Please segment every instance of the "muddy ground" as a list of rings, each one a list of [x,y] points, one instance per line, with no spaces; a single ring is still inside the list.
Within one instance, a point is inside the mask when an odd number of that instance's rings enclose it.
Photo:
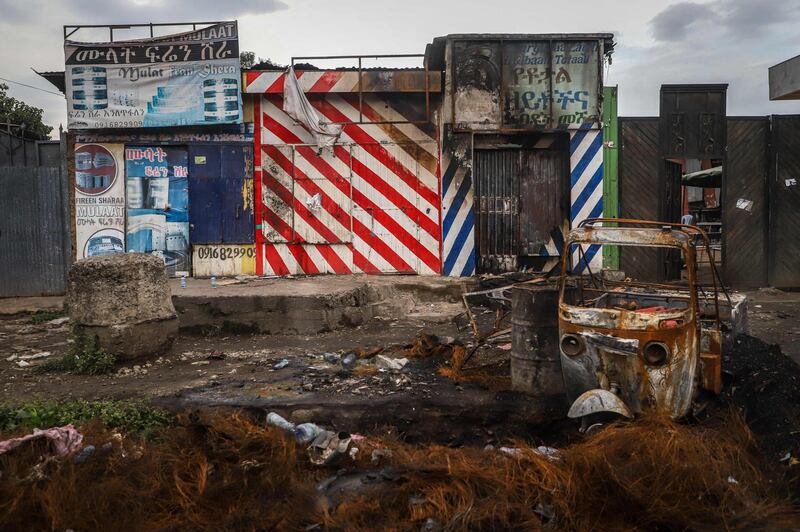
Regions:
[[[453,373],[454,342],[470,347],[472,335],[451,322],[452,304],[428,308],[429,319],[372,319],[360,327],[310,336],[247,334],[183,334],[168,354],[118,364],[114,373],[94,377],[36,370],[40,364],[63,355],[69,347],[69,323],[65,318],[22,314],[0,318],[0,401],[18,402],[33,398],[66,399],[145,398],[190,420],[173,430],[148,461],[118,469],[114,461],[97,463],[92,469],[60,469],[40,491],[8,492],[19,499],[18,517],[48,507],[42,526],[80,522],[93,508],[61,494],[83,474],[98,478],[99,497],[106,489],[137,490],[154,471],[180,462],[167,457],[193,446],[192,460],[211,461],[210,483],[215,469],[234,468],[233,477],[249,472],[267,447],[291,454],[293,486],[303,482],[302,494],[275,492],[286,508],[258,519],[277,518],[276,523],[338,529],[370,529],[373,523],[406,523],[397,528],[418,530],[444,522],[503,529],[513,522],[539,526],[551,519],[549,504],[529,504],[546,471],[565,482],[590,474],[598,477],[567,497],[559,512],[575,521],[562,521],[556,528],[628,528],[642,525],[634,514],[650,516],[652,527],[687,529],[726,518],[729,528],[800,526],[800,367],[797,363],[800,327],[795,295],[765,290],[751,295],[750,324],[753,336],[741,336],[723,361],[724,393],[706,400],[700,412],[678,425],[646,418],[589,440],[577,431],[577,425],[556,415],[567,406],[559,402],[537,400],[509,390],[510,339],[504,338],[477,352],[462,371]],[[313,422],[335,431],[346,431],[373,442],[389,442],[401,458],[391,464],[404,472],[363,469],[367,462],[323,480],[334,470],[309,469],[293,444],[264,429],[264,416],[274,410],[295,422]],[[326,484],[353,480],[361,497],[363,484],[379,483],[378,500],[325,510],[313,505],[301,511],[293,503],[315,499]],[[502,462],[482,450],[512,446],[528,454],[539,445],[560,449],[571,457],[562,472],[534,457],[533,466]],[[198,529],[216,529],[224,512],[210,491],[206,503],[154,512],[150,524],[180,512],[194,512]],[[703,499],[693,511],[684,512],[693,499],[659,508],[631,487],[640,483],[650,491],[671,485],[676,490],[662,495],[670,501],[702,488],[723,500]],[[182,477],[196,474],[191,463],[153,487],[164,497],[186,498]],[[593,517],[585,494],[590,487],[602,498],[612,491],[618,508]],[[468,520],[461,515],[467,497],[490,501],[499,486],[512,486],[500,501],[509,508],[475,505]],[[647,446],[629,447],[631,441],[658,441],[675,463],[661,463],[663,455]],[[259,503],[242,496],[225,504],[251,514]],[[197,423],[209,416],[228,415],[233,409],[245,412],[244,426],[223,417]],[[218,446],[243,445],[235,451],[239,466],[218,454]],[[251,493],[247,479],[242,486],[219,487],[224,493]],[[672,480],[689,477],[697,479],[697,487],[679,487]],[[639,469],[619,469],[636,455]],[[262,489],[269,491],[275,482],[265,473]],[[498,470],[495,479],[480,464],[485,462]],[[483,325],[492,321],[492,311],[480,315]],[[706,458],[700,450],[723,445]],[[624,510],[633,504],[639,508],[629,516]],[[427,463],[427,452],[441,462]],[[743,417],[757,444],[740,422]],[[240,458],[258,448],[255,458]],[[109,436],[94,435],[99,445]],[[200,518],[200,507],[213,513]],[[464,471],[450,469],[456,461]],[[208,438],[223,439],[210,445]],[[462,479],[453,485],[451,475]]]
[[[388,427],[401,432],[406,441],[433,441],[453,445],[494,443],[505,438],[522,437],[554,444],[569,438],[565,423],[547,423],[547,414],[564,405],[537,402],[509,390],[509,340],[501,339],[492,347],[480,350],[467,366],[488,378],[454,380],[439,374],[438,368],[449,366],[450,351],[423,357],[409,357],[409,347],[420,334],[438,335],[445,343],[455,340],[469,346],[473,339],[469,330],[459,330],[452,321],[453,305],[445,304],[427,310],[436,321],[413,319],[388,320],[375,318],[358,327],[310,336],[248,334],[182,335],[169,353],[119,364],[114,374],[86,376],[55,372],[38,373],[36,366],[65,353],[69,344],[69,323],[64,317],[38,323],[30,314],[0,317],[0,401],[22,401],[32,398],[58,399],[147,398],[172,411],[201,406],[228,406],[247,409],[261,416],[273,409],[296,421],[318,421],[338,430],[374,431]],[[765,449],[771,460],[800,456],[800,367],[790,358],[800,356],[800,316],[796,294],[764,290],[750,294],[750,327],[756,339],[742,339],[723,364],[726,387],[722,397],[711,402],[710,413],[730,401],[748,413],[750,422],[767,434]],[[373,353],[379,350],[381,354],[358,360],[352,367],[343,367],[341,359],[349,353]],[[386,360],[409,358],[403,369],[388,367]],[[488,310],[481,316],[485,322],[494,316]]]

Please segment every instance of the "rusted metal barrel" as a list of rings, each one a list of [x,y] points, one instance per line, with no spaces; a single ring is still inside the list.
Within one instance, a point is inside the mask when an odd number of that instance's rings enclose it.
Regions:
[[[558,347],[558,287],[553,285],[517,285],[512,290],[511,336],[512,340],[511,359],[511,375],[512,389],[540,397],[564,394],[564,386]]]

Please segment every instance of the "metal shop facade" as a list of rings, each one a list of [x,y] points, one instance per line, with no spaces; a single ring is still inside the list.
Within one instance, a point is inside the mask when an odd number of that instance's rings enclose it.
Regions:
[[[241,100],[241,74],[236,21],[225,22],[110,26],[65,26],[65,73],[45,73],[67,96],[69,128],[67,158],[71,186],[73,255],[76,259],[126,251],[150,253],[162,258],[170,275],[231,275],[255,272],[253,201],[253,129]],[[107,30],[108,41],[77,41],[76,37]],[[185,33],[158,36],[160,26],[184,26]],[[116,40],[123,32],[146,33],[143,39]]]
[[[358,62],[358,68],[330,70],[298,69],[295,74],[305,95],[323,120],[344,125],[342,134],[332,147],[318,148],[310,132],[283,111],[284,70],[252,70],[244,72],[245,101],[253,103],[255,127],[255,215],[256,273],[268,275],[336,273],[407,273],[458,276],[523,269],[544,270],[558,264],[563,232],[583,219],[603,214],[603,123],[613,124],[616,91],[602,91],[602,71],[614,48],[611,34],[505,35],[468,35],[439,37],[427,47],[421,69],[364,69],[361,56],[347,56]],[[575,270],[602,268],[602,249],[595,247],[572,259]],[[291,60],[316,62],[343,57],[304,57]]]

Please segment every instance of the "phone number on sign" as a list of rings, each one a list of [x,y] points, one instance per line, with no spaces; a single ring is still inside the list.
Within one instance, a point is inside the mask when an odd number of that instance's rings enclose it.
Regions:
[[[198,260],[199,259],[218,259],[222,260],[242,258],[246,257],[252,259],[255,255],[255,249],[251,247],[203,247],[196,250]]]

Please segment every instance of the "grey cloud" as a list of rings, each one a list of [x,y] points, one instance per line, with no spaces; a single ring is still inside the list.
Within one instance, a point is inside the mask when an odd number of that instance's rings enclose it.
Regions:
[[[195,21],[220,20],[229,20],[240,16],[252,14],[265,14],[287,9],[287,4],[280,0],[152,0],[145,2],[136,2],[132,0],[63,0],[59,2],[40,0],[0,0],[0,10],[6,23],[23,23],[40,21],[42,13],[58,14],[65,24],[104,24]]]
[[[745,39],[763,35],[769,27],[792,20],[800,14],[800,3],[795,1],[777,0],[720,0],[705,4],[691,2],[682,2],[670,5],[657,14],[649,23],[655,40],[663,42],[674,42],[686,40],[692,30],[704,23],[714,24],[715,28],[707,25],[703,28],[709,32],[720,31],[737,39]]]
[[[723,23],[730,34],[744,38],[757,36],[762,34],[771,26],[791,20],[800,14],[800,5],[797,1],[775,0],[721,0],[718,4],[718,10],[723,16]]]
[[[691,2],[682,2],[669,6],[656,15],[650,22],[653,32],[654,38],[658,41],[679,41],[685,39],[692,26],[704,20],[716,18],[717,14],[708,5]]]

